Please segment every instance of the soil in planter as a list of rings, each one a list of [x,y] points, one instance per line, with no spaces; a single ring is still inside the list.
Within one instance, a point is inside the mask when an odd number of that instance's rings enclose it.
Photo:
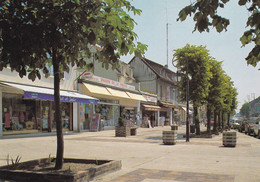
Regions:
[[[51,162],[51,163],[42,164],[32,165],[27,165],[20,167],[17,168],[20,170],[28,171],[41,172],[54,173],[67,174],[72,173],[76,173],[79,171],[86,171],[84,170],[94,167],[98,166],[95,164],[86,164],[82,163],[64,162],[62,169],[56,170],[55,167],[55,162]]]

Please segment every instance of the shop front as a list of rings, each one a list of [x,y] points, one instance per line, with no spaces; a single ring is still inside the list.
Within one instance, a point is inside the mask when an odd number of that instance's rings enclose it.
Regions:
[[[1,135],[22,134],[37,133],[48,132],[52,132],[56,131],[56,122],[54,119],[55,108],[54,105],[53,89],[49,88],[45,88],[26,85],[10,83],[3,82],[0,83],[1,91],[1,99],[2,115],[1,120],[2,131]],[[73,131],[73,123],[77,122],[77,117],[74,117],[75,113],[73,111],[73,103],[83,103],[92,105],[97,103],[97,99],[92,97],[87,96],[76,92],[68,91],[60,91],[61,108],[62,124],[64,131]]]
[[[158,126],[158,114],[161,108],[161,107],[154,105],[144,104],[143,103],[141,108],[142,110],[142,122],[141,126],[144,127],[151,127]]]
[[[163,120],[165,120],[164,125],[172,125],[174,122],[173,118],[174,108],[177,107],[177,106],[171,103],[159,101],[159,106],[161,107],[160,112],[160,119]],[[162,119],[161,118],[162,116]]]
[[[96,97],[100,100],[95,106],[94,111],[93,109],[93,114],[98,114],[100,117],[100,121],[101,129],[114,129],[118,122],[118,117],[123,117],[128,125],[137,125],[136,119],[136,115],[140,108],[138,108],[140,105],[140,100],[145,101],[147,100],[140,94],[135,93],[134,88],[131,90],[120,87],[120,83],[115,81],[110,82],[114,84],[107,85],[109,84],[102,84],[94,82],[90,82],[86,80],[79,84],[79,89],[81,93]],[[129,88],[133,88],[130,85]]]

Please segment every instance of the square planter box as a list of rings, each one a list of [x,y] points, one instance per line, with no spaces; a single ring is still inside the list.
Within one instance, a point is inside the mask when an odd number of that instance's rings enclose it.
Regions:
[[[163,131],[162,135],[163,143],[163,144],[168,145],[175,145],[177,141],[177,130],[172,130],[170,131]]]
[[[99,160],[77,159],[64,158],[64,163],[71,163],[90,164],[94,164],[95,167],[86,168],[85,170],[79,171],[75,173],[57,172],[54,171],[50,172],[44,171],[40,171],[24,170],[30,167],[40,165],[45,165],[50,162],[50,158],[42,158],[44,159],[35,160],[24,162],[18,163],[18,167],[15,169],[9,169],[9,166],[4,166],[0,167],[0,179],[5,180],[12,180],[22,182],[36,182],[34,181],[41,182],[75,182],[88,181],[99,175],[121,169],[121,161]]]
[[[235,147],[236,145],[236,141],[237,137],[236,136],[236,132],[226,131],[227,132],[223,132],[223,145],[226,147]]]
[[[115,136],[118,137],[125,137],[130,136],[131,132],[130,131],[130,127],[128,126],[116,126],[115,129]]]

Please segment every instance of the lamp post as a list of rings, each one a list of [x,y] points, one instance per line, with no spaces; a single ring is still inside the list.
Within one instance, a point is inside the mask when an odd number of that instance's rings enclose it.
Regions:
[[[189,83],[188,68],[188,58],[186,61],[186,109],[187,107],[186,112],[186,142],[189,142],[190,136],[190,131],[189,116]],[[172,61],[173,66],[177,68],[178,69],[177,67],[178,66],[174,65],[174,62],[178,61],[177,60],[173,58]],[[177,82],[178,80],[178,71],[177,69]]]
[[[186,142],[189,142],[190,136],[190,130],[188,129],[190,129],[189,125],[190,127],[189,120],[189,83],[188,68],[188,59],[186,59],[186,69],[187,67],[186,72]]]

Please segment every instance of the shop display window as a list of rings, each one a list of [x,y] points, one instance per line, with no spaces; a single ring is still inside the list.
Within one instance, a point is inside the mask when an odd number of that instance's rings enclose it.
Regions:
[[[56,127],[56,123],[54,120],[54,101],[48,101],[28,99],[24,99],[22,95],[16,94],[2,93],[3,121],[3,129],[4,135],[12,134],[27,133],[44,132],[44,131],[48,132],[55,131]],[[61,111],[63,126],[64,129],[72,130],[72,124],[71,126],[72,118],[72,110],[71,103],[61,102]]]
[[[79,117],[80,123],[80,130],[89,130],[90,128],[91,119],[93,114],[92,108],[93,108],[92,104],[81,103],[79,104],[80,110],[80,114],[79,112],[80,118]]]
[[[115,105],[102,104],[99,104],[95,105],[95,112],[98,114],[100,114],[101,124],[104,129],[107,129],[114,128],[118,120],[119,114],[119,106]]]
[[[35,114],[36,111],[35,102],[31,100],[24,100],[22,95],[13,94],[3,93],[2,97],[3,111],[3,131],[11,131],[32,130],[37,130],[37,124]]]

